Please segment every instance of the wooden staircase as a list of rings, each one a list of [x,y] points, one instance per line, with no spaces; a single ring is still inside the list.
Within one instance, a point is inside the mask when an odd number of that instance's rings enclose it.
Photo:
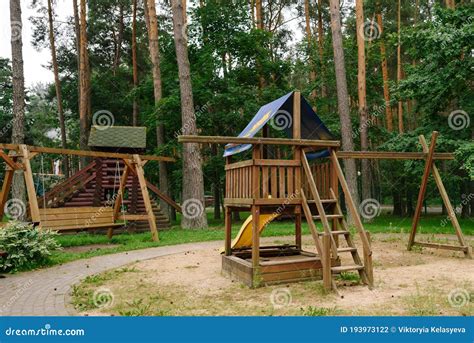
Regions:
[[[43,196],[38,197],[38,203],[40,207],[50,208],[63,207],[79,207],[102,206],[113,207],[112,198],[119,188],[121,176],[125,167],[123,162],[112,159],[102,159],[99,163],[95,161],[79,171],[63,182],[57,185]],[[122,204],[124,211],[128,214],[145,214],[146,212],[144,201],[137,178],[134,174],[129,174],[126,182],[125,191],[126,196],[122,200]],[[160,208],[158,199],[151,199],[154,214],[155,214],[157,227],[162,229],[170,227],[170,221],[167,214]],[[137,231],[146,231],[150,229],[146,219],[134,222],[133,229]],[[154,192],[153,187],[149,188]]]
[[[336,285],[333,278],[334,274],[338,274],[342,272],[357,271],[359,274],[363,283],[372,287],[373,283],[370,243],[367,234],[363,228],[360,220],[354,206],[339,164],[335,154],[331,157],[333,168],[335,168],[335,174],[338,178],[346,197],[346,200],[353,216],[357,216],[355,222],[363,243],[364,255],[364,262],[361,258],[358,250],[354,243],[352,235],[346,222],[337,197],[333,189],[329,189],[329,198],[322,200],[317,187],[306,156],[302,153],[302,162],[303,170],[309,186],[309,194],[305,194],[304,190],[301,188],[302,205],[303,211],[307,221],[318,253],[321,258],[323,269],[323,277],[326,276],[324,282],[326,288],[336,289]],[[339,255],[350,253],[353,263],[351,264],[336,266],[331,266],[331,260],[339,260]],[[318,230],[315,222],[319,222],[323,230]]]

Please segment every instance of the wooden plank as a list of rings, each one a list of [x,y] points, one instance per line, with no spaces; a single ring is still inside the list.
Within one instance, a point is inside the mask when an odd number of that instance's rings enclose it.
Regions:
[[[293,195],[295,191],[294,188],[294,176],[293,171],[294,173],[294,168],[290,168],[287,168],[287,179],[286,183],[287,185],[287,189],[288,195],[289,197]]]
[[[269,186],[268,188],[269,180],[268,174],[269,168],[265,166],[261,168],[262,174],[262,193],[261,197],[265,199],[267,199],[269,194]]]
[[[108,223],[92,224],[87,226],[81,225],[74,225],[58,227],[52,227],[42,226],[40,225],[41,228],[46,229],[51,229],[56,231],[60,231],[81,230],[108,228],[112,226],[115,227],[119,227],[124,225],[124,223],[112,223]]]
[[[337,158],[348,159],[387,159],[404,160],[408,160],[427,159],[427,153],[417,152],[395,152],[369,151],[337,151]],[[454,153],[436,153],[432,156],[434,160],[454,160],[455,158]]]
[[[133,155],[133,160],[135,163],[135,170],[139,180],[140,187],[146,210],[148,217],[148,223],[149,223],[153,241],[158,241],[159,239],[158,232],[156,224],[156,220],[151,203],[148,191],[148,188],[144,173],[140,156],[136,154],[137,155]]]
[[[234,198],[225,198],[224,201],[224,205],[235,205],[239,206],[252,205],[254,202],[254,200],[250,198],[240,198],[242,199]]]
[[[256,159],[254,162],[255,165],[261,166],[265,166],[292,167],[296,167],[301,165],[301,162],[296,160],[288,160],[270,159],[264,160],[266,159]]]
[[[232,251],[231,249],[232,233],[232,212],[230,208],[226,206],[224,215],[225,217],[225,255],[227,256],[231,255]]]
[[[279,197],[282,198],[287,197],[285,184],[286,179],[285,170],[287,168],[281,167],[279,167],[278,175],[279,179]]]
[[[108,217],[98,216],[96,217],[92,215],[88,218],[76,218],[72,217],[66,220],[55,220],[51,221],[49,220],[45,220],[41,221],[41,227],[55,227],[70,226],[74,225],[83,227],[85,228],[95,224],[103,224],[107,223],[112,224],[114,223],[112,216]]]
[[[117,218],[117,220],[136,221],[146,221],[148,220],[148,216],[147,215],[133,214],[119,214]]]
[[[271,181],[270,186],[270,190],[272,198],[278,198],[278,193],[277,174],[277,167],[270,167],[270,177]]]
[[[413,246],[414,245],[431,248],[441,249],[457,251],[462,251],[465,253],[469,252],[470,248],[469,246],[459,246],[446,244],[427,242],[420,242],[417,241],[413,242]]]
[[[106,152],[94,151],[78,150],[57,148],[53,148],[33,146],[26,146],[30,152],[58,154],[67,155],[85,156],[94,157],[116,158],[121,159],[133,159],[133,155],[120,153]],[[157,156],[147,155],[140,155],[141,160],[147,160],[169,162],[175,162],[176,160],[170,157]],[[14,150],[20,152],[21,150],[21,145],[13,144],[8,144],[0,143],[0,149],[5,149]]]
[[[433,163],[433,156],[435,148],[437,138],[439,133],[435,130],[432,134],[429,150],[425,164],[425,166],[422,178],[416,206],[413,218],[412,226],[408,242],[408,250],[411,250],[415,237],[420,218],[427,186],[429,175],[430,175]]]
[[[229,146],[242,144],[263,145],[278,145],[301,146],[326,147],[340,147],[340,141],[324,140],[295,139],[277,138],[248,137],[218,136],[204,136],[182,135],[178,137],[178,142],[183,143],[200,143],[223,144],[229,144]],[[295,120],[293,117],[293,123]]]
[[[252,213],[252,266],[254,269],[254,271],[257,275],[259,272],[259,260],[260,262],[259,250],[260,243],[259,234],[260,209],[257,205],[253,205],[251,213]]]
[[[246,161],[235,162],[231,164],[229,164],[225,166],[225,170],[229,170],[241,168],[254,165],[254,161],[252,160],[244,160]]]
[[[23,144],[20,144],[19,147],[22,157],[24,168],[24,177],[27,190],[29,204],[30,206],[30,211],[32,222],[36,223],[40,223],[40,216],[38,203],[31,166],[30,161],[29,151],[27,146]]]
[[[460,245],[464,247],[468,246],[464,238],[464,236],[456,215],[455,211],[451,203],[447,192],[444,186],[441,176],[437,167],[433,162],[432,166],[433,176],[445,206],[447,210],[448,215],[452,224],[455,229],[456,234]],[[429,153],[429,148],[425,138],[422,134],[420,137],[420,142],[425,153]],[[467,258],[471,258],[470,248],[464,251]]]
[[[80,212],[87,212],[87,213],[91,212],[91,213],[95,212],[101,208],[104,208],[104,211],[110,211],[113,209],[110,207],[101,207],[86,206],[82,207],[68,207],[54,208],[50,208],[40,209],[39,211],[41,215],[62,214],[68,213],[67,214],[73,213],[72,214]]]
[[[265,199],[261,198],[263,199],[256,199],[254,200],[254,204],[261,205],[281,205],[284,203],[287,205],[300,205],[301,203],[301,199],[299,198],[291,198],[293,199],[285,198],[269,198]]]

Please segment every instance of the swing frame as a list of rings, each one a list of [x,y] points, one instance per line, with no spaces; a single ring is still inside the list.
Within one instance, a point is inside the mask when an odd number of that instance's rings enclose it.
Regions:
[[[153,241],[159,241],[159,235],[148,189],[150,186],[158,196],[180,211],[180,206],[146,180],[143,167],[149,161],[175,162],[171,157],[90,151],[30,146],[23,144],[0,144],[0,156],[6,164],[6,168],[0,198],[0,217],[3,217],[10,190],[15,172],[20,171],[25,180],[31,221],[35,225],[44,228],[48,228],[48,215],[58,215],[62,209],[40,209],[34,184],[31,161],[37,154],[46,153],[92,157],[114,158],[123,160],[125,166],[111,212],[110,221],[105,223],[71,226],[67,227],[72,230],[87,229],[108,228],[108,237],[112,237],[114,227],[123,226],[123,221],[148,220]],[[137,175],[146,210],[146,215],[119,215],[123,198],[123,191],[126,185],[127,178],[130,173]],[[62,212],[62,218],[69,218],[74,219],[73,214],[70,209]],[[103,206],[96,208],[107,212],[107,207]],[[61,230],[61,225],[51,229]]]

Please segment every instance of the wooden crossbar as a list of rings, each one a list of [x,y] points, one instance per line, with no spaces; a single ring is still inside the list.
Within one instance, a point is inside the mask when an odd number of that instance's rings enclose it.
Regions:
[[[178,142],[183,143],[200,143],[223,144],[237,145],[241,144],[264,145],[280,145],[301,146],[340,147],[340,141],[328,140],[293,139],[279,138],[245,137],[214,136],[181,135],[182,136],[178,136]]]

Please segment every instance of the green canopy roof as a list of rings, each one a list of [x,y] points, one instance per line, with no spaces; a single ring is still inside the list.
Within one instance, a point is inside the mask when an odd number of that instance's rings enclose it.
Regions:
[[[89,137],[88,146],[93,147],[131,148],[138,149],[142,149],[146,148],[146,127],[118,126],[92,126]]]

